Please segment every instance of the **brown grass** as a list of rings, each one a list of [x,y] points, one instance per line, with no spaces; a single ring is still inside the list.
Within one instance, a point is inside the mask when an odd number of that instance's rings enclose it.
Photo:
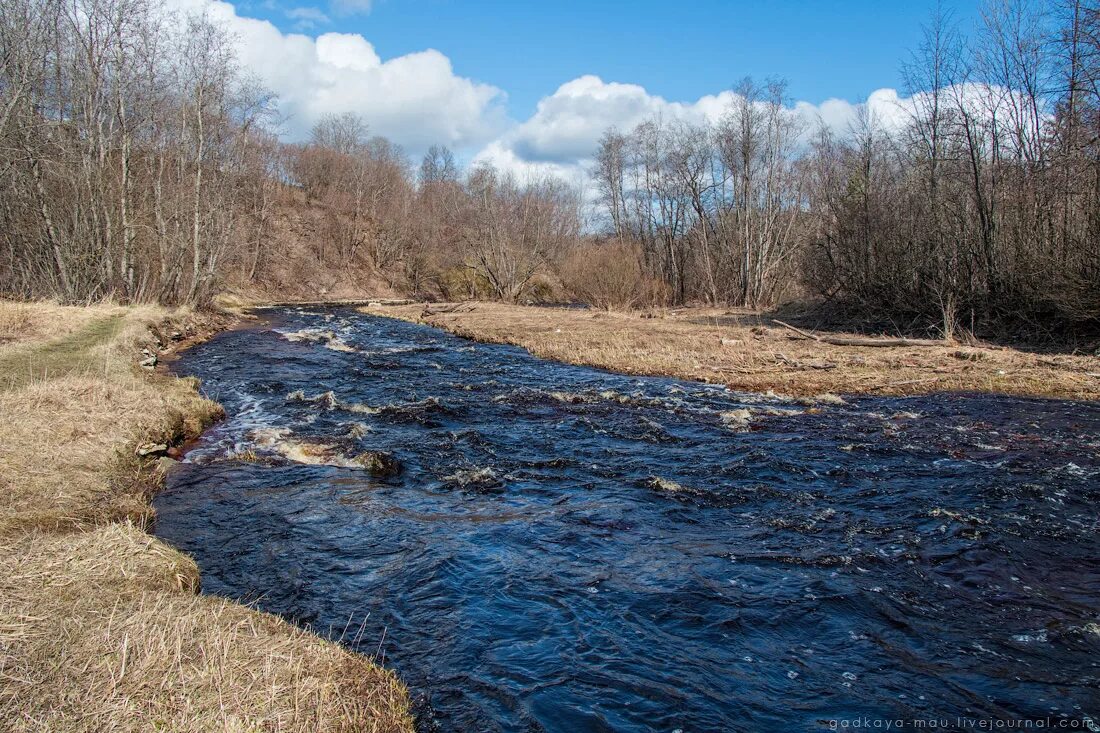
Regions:
[[[48,340],[65,336],[88,325],[92,321],[119,315],[125,309],[106,306],[84,309],[69,308],[50,302],[21,303],[8,301],[0,301],[0,354],[6,354],[9,349],[19,349]]]
[[[370,661],[267,615],[225,600],[195,595],[200,580],[194,562],[142,531],[152,512],[147,500],[163,478],[152,462],[134,456],[135,443],[147,440],[175,444],[195,435],[221,412],[218,406],[198,396],[194,382],[138,370],[141,348],[157,346],[149,328],[186,331],[198,318],[191,313],[104,306],[81,308],[0,302],[0,327],[15,340],[0,349],[0,492],[0,718],[6,731],[411,731],[406,690],[394,676]]]
[[[625,314],[603,311],[515,306],[493,303],[468,303],[456,307],[420,305],[362,309],[366,312],[426,323],[474,340],[519,345],[540,357],[632,374],[660,375],[725,384],[736,390],[806,396],[829,394],[861,394],[900,395],[947,391],[981,392],[1093,400],[1100,398],[1100,361],[1090,356],[1047,356],[1003,348],[954,345],[892,348],[835,346],[800,338],[762,313],[696,308],[650,313]]]

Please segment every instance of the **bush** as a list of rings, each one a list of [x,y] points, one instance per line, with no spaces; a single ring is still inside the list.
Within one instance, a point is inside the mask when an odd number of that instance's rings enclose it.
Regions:
[[[461,266],[447,268],[439,275],[439,289],[442,296],[448,300],[488,300],[493,298],[493,290],[487,278],[482,274],[473,269]]]
[[[527,304],[550,304],[560,302],[561,298],[560,289],[548,276],[537,274],[526,284],[520,301]]]
[[[577,299],[595,307],[606,309],[629,309],[641,306],[666,305],[669,299],[669,292],[666,284],[650,275],[643,265],[640,247],[632,243],[607,242],[595,244],[580,244],[568,253],[561,266],[561,275],[565,288]]]

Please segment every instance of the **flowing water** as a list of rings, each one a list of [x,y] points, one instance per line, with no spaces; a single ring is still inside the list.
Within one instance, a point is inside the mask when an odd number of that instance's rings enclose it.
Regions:
[[[382,659],[411,686],[423,731],[783,731],[828,729],[851,719],[928,719],[959,727],[958,718],[1055,720],[1097,731],[1100,703],[1100,406],[1071,402],[949,395],[901,399],[859,398],[808,405],[668,379],[630,377],[539,360],[514,347],[475,344],[426,327],[339,310],[280,309],[250,328],[225,333],[185,353],[174,369],[200,377],[205,393],[224,404],[230,417],[203,436],[156,502],[158,535],[198,559],[205,592],[245,599]]]

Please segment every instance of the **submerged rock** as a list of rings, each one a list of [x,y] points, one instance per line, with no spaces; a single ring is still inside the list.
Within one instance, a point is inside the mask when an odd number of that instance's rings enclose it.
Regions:
[[[305,394],[304,390],[296,390],[286,395],[286,401],[292,403],[316,404],[326,410],[338,410],[363,414],[379,414],[383,409],[352,402],[345,402],[336,397],[332,390],[324,392],[311,396]]]
[[[463,487],[492,487],[499,486],[501,482],[496,472],[490,467],[483,467],[483,468],[460,470],[443,478],[446,482]]]
[[[680,493],[685,491],[685,487],[678,483],[673,481],[656,476],[653,476],[646,480],[646,484],[650,488],[664,492],[675,493]]]
[[[288,394],[286,398],[287,402],[294,402],[318,404],[328,410],[336,409],[339,405],[339,401],[331,390],[312,396],[306,396],[303,390],[297,390]]]
[[[382,451],[366,451],[355,456],[352,460],[370,472],[373,476],[382,478],[395,476],[399,474],[403,468],[400,462],[390,454]]]
[[[835,406],[843,406],[849,404],[841,397],[832,393],[823,393],[810,397],[803,397],[796,400],[798,403],[810,406],[828,405]]]
[[[377,451],[366,451],[352,456],[345,452],[349,449],[349,444],[328,442],[305,438],[292,438],[290,429],[285,428],[265,428],[252,431],[249,436],[254,442],[254,448],[273,453],[291,462],[309,465],[318,465],[354,469],[366,469],[376,476],[393,476],[401,471],[401,464],[389,454]],[[251,449],[246,453],[256,455]]]
[[[292,342],[305,342],[318,343],[331,350],[351,353],[359,351],[342,340],[337,334],[330,330],[312,329],[302,329],[294,332],[278,332],[285,339]]]
[[[165,456],[161,456],[156,463],[157,469],[162,473],[166,475],[177,466],[180,465],[178,461],[172,458]]]
[[[364,437],[371,432],[373,432],[372,428],[364,423],[360,422],[349,424],[345,433],[347,437],[357,439]]]
[[[983,519],[979,517],[938,507],[935,507],[927,513],[928,515],[935,518],[946,517],[958,522],[975,526],[987,524],[987,520]]]
[[[713,500],[720,500],[720,498],[705,490],[696,487],[683,485],[674,481],[657,476],[651,476],[642,482],[645,487],[653,491],[666,495],[679,501],[700,502],[705,502]]]
[[[589,401],[583,395],[560,391],[551,391],[546,394],[556,401],[568,404],[581,404]]]
[[[720,417],[723,423],[727,426],[735,429],[744,430],[749,427],[752,417],[752,411],[746,408],[741,408],[720,413]]]

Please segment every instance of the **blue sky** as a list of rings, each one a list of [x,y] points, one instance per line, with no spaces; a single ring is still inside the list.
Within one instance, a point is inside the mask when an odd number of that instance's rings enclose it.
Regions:
[[[937,0],[877,3],[869,0],[764,2],[696,0],[675,5],[654,0],[511,2],[483,0],[166,0],[179,11],[204,13],[225,24],[235,40],[241,64],[277,95],[284,120],[280,131],[285,140],[303,140],[322,116],[350,112],[360,115],[373,131],[402,145],[414,159],[433,143],[449,145],[463,161],[485,161],[519,174],[578,176],[590,160],[601,134],[611,125],[626,131],[644,120],[657,118],[699,124],[718,121],[734,99],[730,89],[744,76],[786,78],[791,105],[810,127],[820,123],[843,131],[864,102],[879,116],[895,116],[908,105],[900,72]],[[944,0],[944,5],[964,28],[978,20],[978,0]]]
[[[743,76],[781,76],[789,82],[791,97],[817,103],[833,96],[858,101],[880,87],[900,87],[899,66],[919,40],[920,28],[936,6],[935,0],[900,2],[794,0],[755,2],[740,0],[694,0],[677,4],[647,0],[604,2],[561,0],[554,2],[506,2],[502,0],[373,0],[369,12],[343,13],[326,5],[317,6],[331,21],[302,29],[311,33],[334,31],[361,33],[385,59],[433,47],[450,57],[457,74],[495,85],[507,92],[510,113],[520,119],[533,113],[538,100],[568,80],[590,73],[609,81],[636,83],[669,100],[689,100],[730,87]],[[237,5],[291,33],[301,26],[284,12],[304,4],[283,1],[276,5],[259,2]],[[977,17],[976,2],[944,3],[964,23]]]

